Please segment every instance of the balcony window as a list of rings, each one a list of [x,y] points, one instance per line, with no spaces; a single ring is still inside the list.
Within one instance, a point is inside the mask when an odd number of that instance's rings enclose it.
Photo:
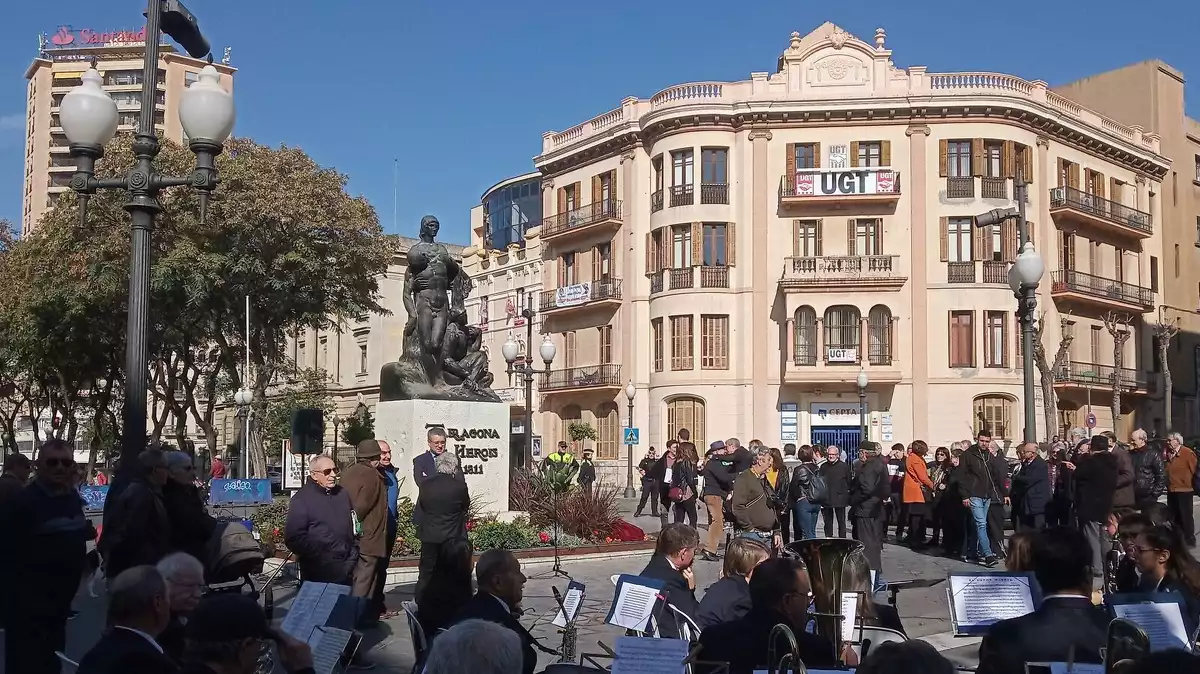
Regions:
[[[688,315],[670,317],[672,346],[672,370],[676,371],[693,370],[693,355],[692,316]]]
[[[693,263],[692,260],[692,227],[689,225],[676,225],[671,227],[672,239],[672,267],[677,269],[691,267]]]
[[[808,306],[801,306],[794,313],[794,360],[796,365],[815,365],[817,358],[817,332],[816,315],[814,309]]]
[[[973,311],[951,311],[949,318],[949,366],[953,368],[968,368],[975,367],[974,352]]]
[[[971,140],[953,140],[947,142],[947,176],[954,178],[970,178],[972,174],[971,168],[972,163],[971,146]]]
[[[564,364],[567,369],[575,367],[577,363],[576,334],[574,331],[571,331],[562,333],[564,348]]]
[[[855,306],[833,306],[826,310],[824,319],[825,327],[826,345],[829,350],[844,349],[857,351],[861,345],[861,316],[859,311]]]
[[[562,287],[575,284],[578,282],[576,263],[576,255],[573,251],[562,255],[559,259],[559,287]]]
[[[1012,426],[1013,400],[1005,396],[992,394],[976,397],[973,402],[973,434],[977,435],[982,430],[988,430],[994,439],[1001,439],[1008,438]]]
[[[818,257],[822,255],[821,236],[822,220],[794,220],[793,224],[794,240],[794,256],[799,257]],[[1200,242],[1200,223],[1198,223],[1198,242]]]
[[[1004,259],[1005,244],[1003,238],[1003,225],[997,224],[986,229],[985,235],[989,240],[990,246],[990,250],[987,258],[993,261],[1000,261]]]
[[[596,176],[594,202],[605,204],[615,198],[614,191],[614,171],[609,171]]]
[[[877,141],[856,143],[857,151],[855,155],[856,162],[855,166],[872,168],[883,166],[882,159],[882,143]]]
[[[613,362],[612,333],[612,327],[608,325],[597,327],[598,332],[599,352],[599,364],[609,364]]]
[[[1007,313],[999,311],[987,311],[985,315],[985,340],[984,344],[985,350],[985,366],[998,368],[1007,367]]]
[[[795,169],[808,169],[817,168],[817,150],[818,146],[814,144],[795,144],[794,149]]]
[[[984,176],[992,178],[1003,178],[1003,143],[998,141],[986,141],[984,145]]]
[[[870,310],[868,317],[868,356],[870,365],[890,365],[892,360],[892,327],[893,323],[891,311],[887,306],[877,305]]]
[[[664,368],[663,318],[657,318],[651,320],[652,332],[652,344],[653,364],[654,372],[662,372]]]
[[[615,402],[604,402],[595,411],[597,423],[597,458],[601,460],[614,460],[619,457],[620,437],[620,425],[618,408]]]
[[[564,201],[562,211],[567,212],[576,210],[580,205],[580,196],[577,188],[574,184],[563,188],[563,195]]]
[[[728,180],[727,164],[728,154],[728,148],[703,148],[702,153],[702,184],[726,184]]]
[[[727,262],[727,253],[726,224],[704,224],[702,228],[703,234],[703,266],[725,266]]]
[[[971,218],[947,218],[947,262],[963,263],[973,261],[972,243],[973,239],[973,223]]]
[[[847,251],[852,255],[882,255],[882,220],[871,218],[869,219],[855,219],[854,224],[854,237],[852,250]]]
[[[694,181],[694,152],[690,149],[671,152],[672,166],[672,187],[690,187]]]
[[[714,370],[726,370],[729,366],[728,360],[729,340],[729,316],[703,315],[701,319],[701,369]]]
[[[603,243],[594,247],[592,253],[592,281],[607,282],[611,277],[611,243]]]

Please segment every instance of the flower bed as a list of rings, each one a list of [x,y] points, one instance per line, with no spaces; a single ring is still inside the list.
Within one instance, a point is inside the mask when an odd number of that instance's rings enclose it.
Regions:
[[[636,550],[646,548],[649,537],[632,541],[617,511],[617,488],[602,485],[590,490],[554,482],[525,472],[516,472],[512,477],[510,504],[513,509],[528,513],[507,522],[474,510],[468,513],[467,533],[477,553],[491,549],[504,549],[530,552],[519,556],[539,556],[536,551],[552,548],[556,534],[559,548],[571,554],[591,554],[614,548]],[[257,510],[251,518],[263,544],[276,551],[277,556],[286,556],[283,534],[287,513],[288,497],[284,496]],[[412,519],[414,504],[410,499],[402,498],[398,505],[398,529],[392,560],[414,560],[420,555],[420,545]]]

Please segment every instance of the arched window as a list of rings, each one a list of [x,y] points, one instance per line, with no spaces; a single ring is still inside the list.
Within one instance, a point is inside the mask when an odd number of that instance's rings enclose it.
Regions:
[[[699,448],[707,447],[705,431],[706,414],[704,401],[694,397],[679,397],[666,403],[667,432],[664,441],[676,438],[680,429],[689,429],[691,441]]]
[[[869,363],[873,365],[890,365],[892,361],[892,315],[890,309],[883,305],[877,305],[870,310],[868,318],[868,351]]]
[[[619,458],[618,448],[621,444],[619,414],[616,403],[608,402],[600,405],[595,411],[597,422],[598,441],[597,446],[597,458],[601,460],[613,460]]]
[[[856,307],[844,305],[830,307],[826,310],[824,319],[826,339],[827,361],[837,363],[858,362],[862,359],[858,351],[861,345],[861,316],[859,311]]]
[[[1013,425],[1012,419],[1014,402],[1012,398],[999,394],[986,394],[975,398],[973,404],[973,429],[976,436],[984,426],[991,432],[993,439],[1010,439]]]
[[[794,361],[795,365],[815,365],[817,357],[817,336],[816,315],[814,309],[809,306],[801,306],[794,312],[794,335],[793,339]]]

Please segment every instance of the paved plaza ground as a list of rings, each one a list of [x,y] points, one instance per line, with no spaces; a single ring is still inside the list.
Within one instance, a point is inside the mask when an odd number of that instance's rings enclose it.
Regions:
[[[564,560],[563,568],[573,579],[586,584],[587,594],[578,622],[578,651],[582,653],[601,653],[597,640],[612,645],[621,631],[603,623],[614,593],[610,575],[641,572],[650,556],[649,551],[630,555],[585,561]],[[929,588],[906,590],[899,594],[898,609],[909,636],[927,640],[958,665],[975,667],[978,638],[956,638],[952,635],[945,587],[943,583]],[[525,625],[538,639],[551,648],[558,648],[562,638],[551,623],[557,607],[551,588],[565,589],[567,580],[550,578],[551,561],[524,562],[525,573],[531,577],[525,588]],[[389,674],[409,674],[413,664],[413,650],[405,619],[402,615],[385,622],[365,636],[370,657],[378,665],[373,671]],[[883,554],[884,576],[890,580],[925,578],[945,578],[949,571],[981,570],[979,566],[916,552],[904,547],[887,543]],[[104,597],[92,599],[84,587],[75,605],[81,614],[68,625],[68,655],[77,660],[97,639],[103,628]],[[721,562],[696,561],[698,595],[719,578]],[[284,614],[296,591],[295,583],[285,580],[278,585],[275,594],[277,620]],[[388,606],[398,609],[402,601],[412,599],[413,586],[409,584],[388,588]],[[635,522],[650,533],[657,530],[659,520],[644,516]],[[550,655],[540,654],[540,668],[554,660]],[[626,502],[623,510],[630,513],[635,503]],[[705,518],[701,514],[700,527],[703,536]]]

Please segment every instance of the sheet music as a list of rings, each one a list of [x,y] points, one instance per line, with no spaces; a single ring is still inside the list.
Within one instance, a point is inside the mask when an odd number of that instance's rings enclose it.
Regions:
[[[857,668],[839,669],[816,669],[808,668],[806,671],[810,674],[854,674]],[[753,674],[769,674],[768,670],[754,670]]]
[[[618,584],[613,605],[605,622],[620,627],[640,631],[644,631],[649,620],[653,614],[658,594],[658,588],[648,585],[640,584],[639,581],[648,580],[630,576],[629,579],[622,578]]]
[[[1052,662],[1047,664],[1050,674],[1104,674],[1105,670],[1104,664],[1076,663],[1072,663],[1069,671],[1067,662]]]
[[[353,635],[350,631],[329,627],[316,627],[313,631],[309,643],[313,658],[313,667],[315,674],[331,674]]]
[[[566,616],[561,608],[552,622],[553,625],[561,628],[566,627],[569,615],[569,620],[573,621],[577,616],[583,600],[585,587],[581,584],[574,581],[570,583],[562,601],[562,607],[566,609]]]
[[[842,614],[841,639],[843,642],[854,641],[853,637],[859,597],[858,593],[848,592],[843,592],[841,595],[841,605],[840,609]]]
[[[305,582],[293,601],[281,626],[282,631],[296,639],[307,640],[311,638],[315,627],[324,626],[339,597],[350,593],[351,588],[345,585]]]
[[[1138,603],[1114,604],[1112,608],[1115,617],[1129,620],[1145,631],[1149,638],[1151,651],[1158,651],[1175,648],[1182,648],[1190,650],[1187,630],[1184,626],[1180,604],[1171,602],[1160,603]]]
[[[688,654],[689,642],[679,639],[663,639],[648,637],[621,636],[617,638],[615,646],[615,656],[611,674],[683,674],[685,667],[683,663]]]
[[[975,575],[956,574],[950,576],[951,609],[960,633],[969,628],[985,627],[1002,620],[1027,615],[1034,610],[1033,590],[1030,577],[1026,575],[1013,575],[994,573],[984,573]]]

